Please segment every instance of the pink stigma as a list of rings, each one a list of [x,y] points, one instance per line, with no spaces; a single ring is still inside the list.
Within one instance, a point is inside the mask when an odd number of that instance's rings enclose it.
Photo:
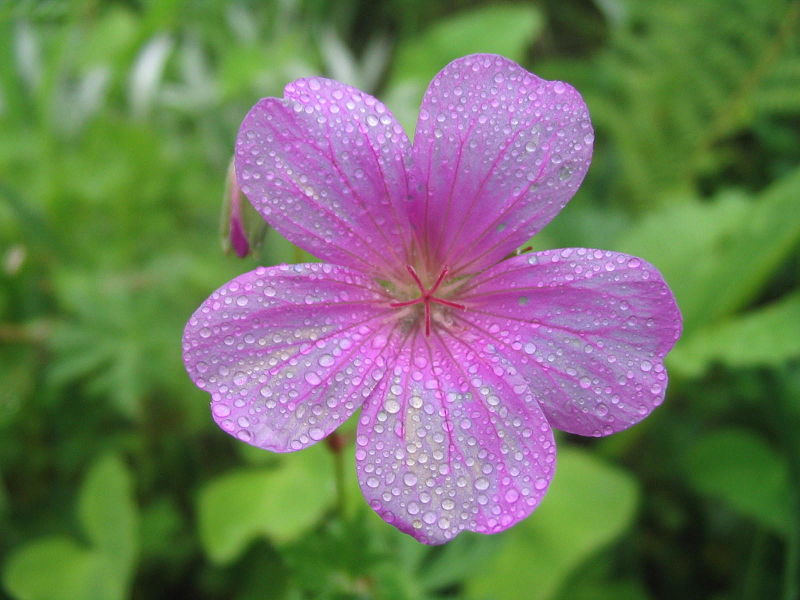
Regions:
[[[399,302],[390,304],[391,307],[403,307],[422,303],[424,304],[425,324],[425,335],[429,336],[431,332],[431,303],[434,302],[443,305],[464,310],[466,307],[462,304],[457,303],[441,298],[433,296],[445,278],[449,270],[447,267],[444,267],[433,286],[429,289],[426,289],[415,269],[410,265],[406,265],[407,270],[413,278],[421,293],[420,297],[410,301]]]

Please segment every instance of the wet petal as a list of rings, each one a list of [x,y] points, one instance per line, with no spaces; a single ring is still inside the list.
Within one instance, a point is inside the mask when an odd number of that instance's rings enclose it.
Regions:
[[[356,410],[377,384],[385,360],[375,342],[381,338],[382,323],[387,312],[385,298],[369,277],[348,268],[324,264],[298,264],[258,269],[235,278],[213,293],[194,314],[186,326],[183,339],[184,363],[195,384],[210,393],[212,414],[223,430],[255,446],[279,452],[298,450],[324,438]]]
[[[486,343],[478,334],[459,340],[436,332],[427,339],[416,329],[414,334],[395,332],[388,345],[394,358],[385,377],[362,409],[356,443],[357,470],[362,490],[371,507],[385,520],[424,543],[437,544],[450,540],[463,530],[492,533],[504,530],[530,514],[544,495],[554,471],[555,447],[550,427],[526,384],[513,365],[497,356],[492,363],[482,357],[480,348]]]
[[[586,106],[577,91],[563,82],[542,80],[506,58],[492,55],[473,55],[456,60],[443,69],[431,83],[423,100],[413,146],[415,165],[425,185],[420,202],[414,205],[412,218],[433,264],[453,266],[454,274],[476,272],[499,261],[549,222],[573,196],[588,169],[592,153],[593,133]]]
[[[615,252],[579,248],[548,251],[520,256],[503,262],[466,283],[458,299],[468,307],[455,315],[463,324],[492,337],[493,351],[518,367],[553,426],[572,433],[595,436],[607,435],[626,428],[641,420],[663,401],[667,383],[663,359],[681,334],[681,317],[673,296],[661,275],[653,266],[638,258]]]
[[[408,138],[391,113],[376,99],[344,84],[322,78],[299,79],[286,87],[284,99],[264,98],[254,106],[243,121],[236,144],[236,169],[242,190],[270,224],[288,239],[324,260],[372,272],[403,268],[408,262],[407,255],[410,238],[406,204],[409,196],[406,163],[411,153]]]

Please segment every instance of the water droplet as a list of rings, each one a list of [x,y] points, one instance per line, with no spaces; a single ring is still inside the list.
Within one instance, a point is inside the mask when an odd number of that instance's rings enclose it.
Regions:
[[[230,408],[226,405],[217,403],[213,405],[212,411],[215,416],[222,418],[226,417],[230,415]]]
[[[313,371],[305,372],[305,381],[311,385],[318,385],[321,383],[321,379],[317,373]]]
[[[403,477],[403,480],[406,486],[413,486],[417,484],[418,478],[414,473],[410,472],[406,472]]]

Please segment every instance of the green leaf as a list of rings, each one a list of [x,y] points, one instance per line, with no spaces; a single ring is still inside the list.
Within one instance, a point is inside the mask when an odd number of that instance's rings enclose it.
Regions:
[[[748,304],[800,239],[800,219],[792,218],[797,209],[797,199],[800,195],[800,168],[772,185],[753,202],[741,194],[724,193],[713,202],[686,201],[672,204],[650,215],[627,233],[615,246],[619,250],[640,256],[654,264],[661,270],[674,292],[684,317],[685,334],[691,334],[701,327],[730,315]]]
[[[746,313],[741,317],[701,329],[670,353],[668,364],[687,376],[700,377],[712,362],[719,362],[731,367],[778,366],[790,359],[800,356],[800,293],[795,293],[767,306]]]
[[[499,536],[488,536],[466,532],[442,547],[435,549],[424,557],[419,575],[419,583],[428,590],[433,591],[457,584],[488,560],[496,552],[503,542]]]
[[[108,455],[99,459],[92,467],[88,474],[81,490],[78,507],[79,518],[89,540],[99,551],[114,558],[121,568],[129,568],[137,552],[138,515],[134,502],[131,476],[121,459],[114,455]]]
[[[413,127],[419,103],[426,86],[436,73],[452,60],[471,53],[496,53],[518,61],[523,59],[525,50],[538,36],[544,22],[537,7],[516,4],[498,4],[463,11],[434,25],[421,35],[403,39],[397,49],[395,62],[392,68],[392,78],[385,99],[398,118],[410,131]]]
[[[301,452],[283,457],[282,464],[276,468],[251,468],[232,471],[210,482],[201,490],[198,500],[198,515],[201,541],[212,560],[225,564],[235,559],[253,539],[263,535],[277,542],[289,541],[313,525],[330,505],[334,496],[334,485],[332,467],[324,445],[319,444]]]
[[[89,470],[80,492],[78,515],[90,545],[84,546],[69,538],[55,537],[33,541],[15,551],[5,566],[4,581],[10,592],[19,600],[123,600],[127,596],[138,548],[137,532],[138,516],[132,496],[132,481],[124,463],[115,455],[107,455],[99,459]]]
[[[790,515],[788,467],[784,458],[773,450],[762,438],[748,431],[732,428],[706,434],[687,451],[684,462],[689,482],[700,493],[723,501],[733,509],[778,533],[785,533],[787,524],[791,522]]]
[[[626,472],[602,462],[583,451],[572,448],[563,448],[560,453],[556,476],[546,497],[532,516],[505,534],[506,540],[505,546],[467,580],[467,587],[471,597],[490,597],[498,600],[519,598],[520,590],[525,590],[525,597],[532,600],[541,600],[553,598],[572,571],[593,553],[612,541],[629,527],[636,511],[638,493],[635,481]]]
[[[29,543],[11,555],[6,564],[3,575],[5,585],[10,594],[18,600],[79,600],[92,598],[91,587],[92,574],[96,566],[96,556],[69,538],[59,537],[50,537]]]
[[[410,79],[427,81],[446,64],[454,59],[468,54],[482,52],[500,54],[517,61],[522,59],[526,48],[540,32],[543,23],[539,10],[532,6],[503,4],[481,7],[459,13],[438,23],[419,36],[408,39],[398,47],[394,71],[397,80]]]

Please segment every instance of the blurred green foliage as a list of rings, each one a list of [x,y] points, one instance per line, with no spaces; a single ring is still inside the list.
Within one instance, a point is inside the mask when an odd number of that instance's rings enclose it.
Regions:
[[[795,0],[513,2],[369,0],[184,1],[12,0],[0,4],[0,597],[23,600],[169,598],[254,600],[264,598],[539,598],[552,600],[674,598],[798,598],[800,594],[800,48],[800,3]],[[457,55],[481,51],[507,54],[543,76],[573,82],[587,99],[597,130],[594,164],[580,192],[560,217],[533,241],[536,247],[591,246],[636,253],[663,270],[686,317],[685,335],[668,359],[672,379],[666,404],[640,426],[601,441],[561,436],[560,466],[550,493],[534,516],[506,533],[490,537],[466,534],[444,547],[427,548],[381,522],[359,498],[350,448],[335,461],[324,446],[286,457],[257,452],[229,439],[210,422],[206,395],[193,387],[183,371],[179,341],[186,318],[213,289],[254,265],[306,259],[304,253],[268,231],[259,255],[239,262],[219,249],[219,204],[238,122],[258,97],[280,94],[283,84],[301,75],[326,74],[380,95],[411,131],[420,96],[435,71]],[[344,473],[344,488],[335,490],[337,468]]]

